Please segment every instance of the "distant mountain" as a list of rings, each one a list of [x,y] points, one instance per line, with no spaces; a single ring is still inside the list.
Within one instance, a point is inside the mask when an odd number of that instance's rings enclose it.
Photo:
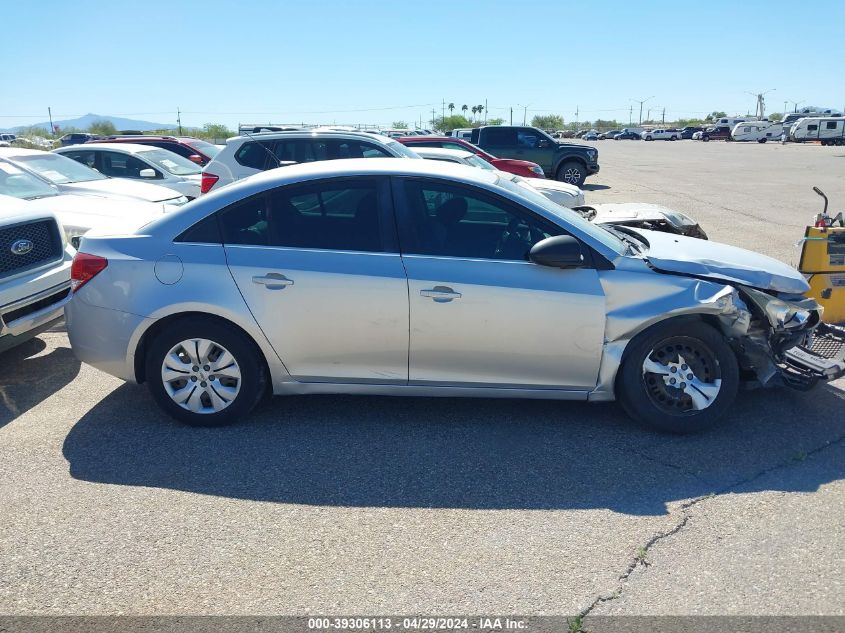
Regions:
[[[165,124],[119,117],[89,113],[79,118],[57,121],[53,121],[54,125],[59,125],[60,131],[66,128],[71,127],[82,129],[87,129],[93,122],[106,120],[111,122],[117,130],[131,130],[146,131],[158,129],[176,128],[176,125],[172,123]],[[29,127],[39,127],[47,131],[49,130],[49,121],[45,121],[28,126],[22,126],[1,130],[0,131],[15,133],[22,129]]]

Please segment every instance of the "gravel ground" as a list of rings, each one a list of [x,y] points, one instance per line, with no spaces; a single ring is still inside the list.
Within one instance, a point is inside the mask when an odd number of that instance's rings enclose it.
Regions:
[[[362,397],[294,397],[265,404],[249,422],[231,428],[203,430],[181,427],[160,414],[144,388],[125,384],[74,360],[65,334],[58,328],[0,358],[0,614],[295,614],[454,613],[572,614],[592,608],[590,614],[845,614],[842,585],[845,502],[845,379],[806,393],[778,391],[742,393],[724,425],[701,437],[670,437],[634,427],[615,404]],[[650,201],[685,211],[700,221],[711,237],[794,262],[805,221],[820,208],[812,184],[825,188],[838,209],[845,203],[844,149],[798,146],[609,141],[598,143],[603,171],[586,186],[588,202]]]

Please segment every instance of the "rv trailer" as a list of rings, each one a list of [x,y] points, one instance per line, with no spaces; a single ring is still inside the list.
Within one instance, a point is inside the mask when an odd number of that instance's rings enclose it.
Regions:
[[[735,141],[756,141],[760,143],[764,143],[770,140],[775,141],[780,139],[784,128],[782,123],[764,120],[760,121],[749,121],[736,124],[731,131],[731,138]]]
[[[800,119],[791,126],[789,133],[790,140],[797,142],[820,141],[822,145],[845,145],[845,117],[808,117]]]

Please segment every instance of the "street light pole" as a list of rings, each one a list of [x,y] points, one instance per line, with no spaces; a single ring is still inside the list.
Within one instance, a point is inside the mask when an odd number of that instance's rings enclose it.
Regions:
[[[641,126],[643,118],[642,120],[642,118],[643,104],[654,97],[655,96],[651,96],[647,98],[642,100],[630,99],[630,101],[639,103],[640,107],[639,119],[639,123]]]

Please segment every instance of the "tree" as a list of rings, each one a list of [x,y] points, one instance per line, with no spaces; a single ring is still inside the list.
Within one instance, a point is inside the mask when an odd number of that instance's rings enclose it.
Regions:
[[[471,109],[473,117],[474,119],[477,112],[477,105],[476,107],[475,105],[471,107]]]
[[[486,122],[487,125],[491,125],[495,126],[497,125],[501,125],[505,123],[505,119],[497,117],[496,118],[488,119]]]
[[[712,121],[716,119],[726,117],[727,115],[725,112],[721,111],[715,111],[711,113],[704,119],[707,121]]]
[[[559,130],[563,128],[564,124],[564,120],[562,116],[558,115],[535,115],[531,121],[531,126],[543,129]]]
[[[447,107],[450,112],[450,115],[452,115],[455,108],[455,104],[452,102],[450,102]]]
[[[405,121],[399,120],[400,121],[395,121],[392,123],[392,127],[396,129],[407,129],[407,124]]]
[[[783,114],[779,113],[770,113],[767,118],[771,121],[774,122],[778,122],[782,121],[783,117]]]
[[[479,104],[479,105],[476,106],[477,112],[480,118],[481,113],[485,110],[484,106]]]
[[[203,136],[212,139],[225,139],[234,136],[236,134],[225,125],[219,124],[206,123],[203,128]]]
[[[449,132],[458,128],[468,128],[473,127],[473,123],[461,115],[451,115],[446,117],[437,117],[434,122],[434,127],[443,132]]]
[[[466,117],[466,114],[469,108],[468,107],[465,103],[464,105],[462,105],[461,109],[464,114],[464,117]]]
[[[97,120],[92,122],[88,129],[89,133],[105,136],[117,134],[117,131],[113,123],[108,120]]]

